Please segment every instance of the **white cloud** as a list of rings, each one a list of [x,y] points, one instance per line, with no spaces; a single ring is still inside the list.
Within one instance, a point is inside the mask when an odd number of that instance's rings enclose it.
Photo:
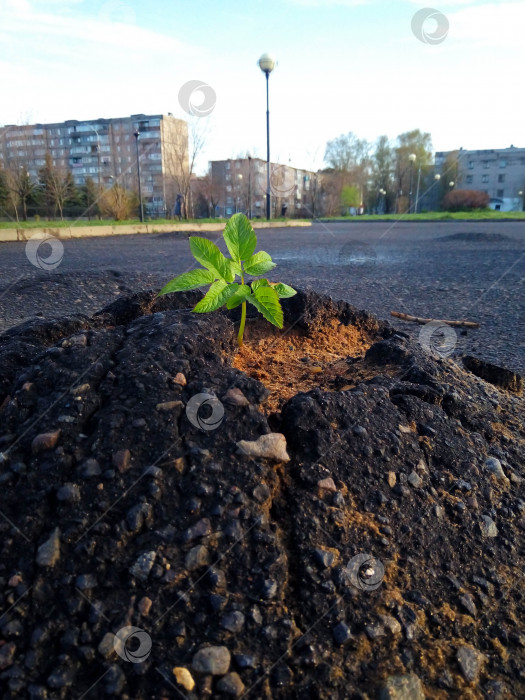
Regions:
[[[54,2],[33,0],[6,0],[4,7],[0,6],[0,17],[2,33],[21,44],[36,38],[45,46],[52,39],[63,39],[69,42],[79,43],[105,45],[114,49],[132,46],[140,47],[140,51],[177,54],[183,52],[192,52],[190,47],[168,35],[146,29],[125,20],[134,16],[133,10],[118,0],[111,0],[102,6],[98,16],[89,16],[76,11],[74,14],[58,10],[63,8],[70,10],[71,6],[81,4],[70,0],[54,0]],[[52,12],[39,12],[38,4],[55,5],[58,11]]]

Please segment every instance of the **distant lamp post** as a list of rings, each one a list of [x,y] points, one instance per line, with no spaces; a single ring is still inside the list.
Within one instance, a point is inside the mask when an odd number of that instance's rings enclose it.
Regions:
[[[417,157],[415,153],[411,153],[408,157],[410,164],[410,180],[409,195],[409,199],[408,214],[412,213],[412,207],[413,185],[413,178],[414,164]]]
[[[274,70],[276,63],[275,59],[269,54],[265,52],[260,58],[258,62],[259,67],[266,77],[266,99],[267,105],[266,116],[267,138],[267,179],[266,202],[266,215],[268,221],[271,217],[271,205],[270,200],[271,196],[270,189],[270,141],[269,118],[269,75]]]
[[[524,211],[525,211],[525,202],[523,189],[518,192],[518,194],[521,199],[521,210]]]
[[[454,181],[450,181],[449,184],[450,189],[453,189],[455,185],[455,182]]]
[[[136,141],[136,153],[137,165],[138,181],[138,185],[140,205],[140,220],[142,224],[144,221],[144,213],[142,196],[141,177],[141,173],[139,151],[139,139],[140,133],[137,129],[134,134]]]
[[[381,208],[381,213],[385,214],[386,202],[386,192],[387,191],[382,188],[381,187],[379,191]]]
[[[435,174],[434,178],[436,187],[436,212],[439,208],[439,183],[441,179],[441,175],[438,173],[439,174]]]
[[[236,206],[236,213],[237,213],[242,210],[241,209],[242,200],[241,195],[241,188],[242,184],[243,176],[240,172],[239,174],[237,174],[238,185],[237,189]]]

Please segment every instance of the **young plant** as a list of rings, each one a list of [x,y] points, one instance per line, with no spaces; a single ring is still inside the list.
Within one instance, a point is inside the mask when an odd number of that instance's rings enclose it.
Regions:
[[[242,348],[246,316],[246,304],[250,303],[271,323],[279,328],[283,328],[283,312],[279,299],[296,295],[295,289],[283,283],[272,283],[261,276],[276,267],[269,254],[263,251],[255,253],[257,238],[249,220],[245,215],[240,213],[232,216],[228,221],[223,232],[223,236],[231,258],[227,258],[214,243],[204,238],[192,236],[189,239],[191,252],[197,261],[205,267],[192,270],[175,277],[159,292],[159,296],[170,293],[190,290],[211,285],[204,297],[198,302],[193,311],[199,313],[205,313],[213,311],[224,305],[229,309],[242,305],[240,326],[238,336],[238,345]],[[245,282],[245,275],[261,278],[252,281],[250,285]],[[235,281],[238,276],[241,283]]]

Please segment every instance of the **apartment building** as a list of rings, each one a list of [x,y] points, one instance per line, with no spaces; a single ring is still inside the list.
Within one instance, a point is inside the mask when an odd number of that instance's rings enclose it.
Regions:
[[[456,187],[463,189],[471,189],[483,191],[490,195],[490,208],[500,211],[520,211],[524,209],[525,175],[525,148],[510,147],[503,149],[481,150],[468,150],[462,149],[450,152],[437,152],[435,156],[436,171],[448,180],[454,181]]]
[[[228,217],[237,212],[243,212],[251,218],[264,218],[266,214],[267,164],[264,159],[248,157],[233,159],[210,161],[209,199],[213,202],[216,215]],[[315,209],[314,200],[317,195],[317,173],[276,163],[270,163],[271,216],[309,217]]]
[[[188,142],[187,123],[169,115],[150,115],[139,114],[128,117],[80,121],[70,120],[58,123],[0,127],[0,167],[8,169],[25,167],[33,179],[37,179],[39,169],[44,165],[46,153],[50,154],[55,167],[71,171],[77,185],[82,187],[90,177],[100,188],[106,188],[118,183],[129,189],[138,191],[137,141],[134,133],[138,132],[138,150],[140,162],[142,194],[148,214],[161,215],[172,210],[180,187],[181,174],[188,169]]]

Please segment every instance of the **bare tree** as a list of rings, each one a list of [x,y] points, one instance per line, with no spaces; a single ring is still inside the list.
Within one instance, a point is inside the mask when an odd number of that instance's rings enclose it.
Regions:
[[[67,169],[55,167],[50,153],[48,152],[45,157],[45,165],[40,169],[39,174],[40,188],[48,214],[51,212],[54,219],[58,208],[61,220],[65,219],[63,214],[65,204],[74,196],[75,190],[75,185],[72,175]]]
[[[101,194],[99,201],[99,206],[100,210],[104,215],[109,216],[118,221],[129,219],[138,206],[139,203],[137,195],[133,192],[124,188],[118,184],[115,185]]]
[[[193,116],[188,119],[188,135],[179,130],[176,135],[172,133],[171,140],[166,142],[165,173],[166,198],[169,211],[174,212],[177,196],[182,197],[182,208],[181,215],[186,219],[191,218],[193,211],[191,185],[194,174],[196,161],[199,155],[203,150],[208,132],[208,125],[207,118]]]

